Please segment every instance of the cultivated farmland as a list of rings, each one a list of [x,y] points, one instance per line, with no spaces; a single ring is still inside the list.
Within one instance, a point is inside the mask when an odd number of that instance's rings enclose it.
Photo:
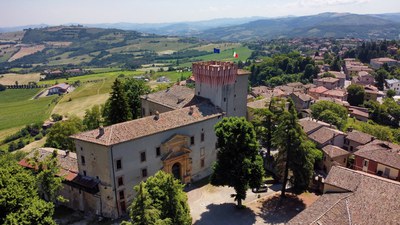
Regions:
[[[15,85],[16,80],[17,81],[19,85],[26,84],[27,84],[30,82],[38,82],[40,79],[40,73],[22,74],[9,73],[7,74],[1,74],[0,77],[0,84],[7,85]]]

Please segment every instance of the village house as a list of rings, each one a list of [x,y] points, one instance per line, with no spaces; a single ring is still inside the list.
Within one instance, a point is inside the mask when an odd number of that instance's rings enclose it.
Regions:
[[[323,96],[322,94],[327,91],[329,90],[323,86],[317,86],[319,87],[310,88],[308,92],[309,95],[316,99],[318,99],[322,96]]]
[[[373,69],[372,69],[360,62],[353,58],[348,58],[344,59],[345,63],[343,68],[346,75],[346,79],[351,80],[351,79],[353,76],[357,76],[359,71],[365,71],[369,73],[373,72]]]
[[[323,195],[316,200],[312,205],[308,207],[288,222],[289,225],[308,224],[318,225],[319,224],[398,224],[399,214],[399,204],[397,200],[400,192],[400,182],[397,182],[377,176],[365,173],[361,171],[356,171],[338,166],[333,166],[325,180],[323,191]]]
[[[161,170],[171,174],[185,184],[204,178],[210,174],[215,161],[217,151],[216,146],[217,138],[214,131],[214,125],[225,116],[234,116],[245,117],[247,110],[247,100],[248,72],[239,70],[235,64],[228,62],[219,62],[212,61],[195,63],[192,70],[196,81],[196,86],[192,94],[184,87],[171,88],[167,91],[151,94],[142,97],[143,109],[143,115],[153,115],[77,134],[71,136],[76,144],[79,174],[99,180],[99,191],[98,195],[103,203],[96,212],[102,212],[102,216],[116,218],[126,214],[127,208],[135,196],[133,187],[150,176]],[[170,97],[161,97],[162,93]],[[179,97],[185,97],[181,103]],[[193,99],[186,99],[192,95]],[[174,93],[169,95],[170,90]]]
[[[328,89],[330,90],[334,89],[339,88],[339,79],[331,77],[323,77],[325,78],[315,79],[313,80],[313,84],[317,86],[323,86]]]
[[[378,97],[384,95],[379,92],[378,88],[372,85],[365,85],[364,88],[365,93],[364,97],[364,101],[376,101]]]
[[[360,146],[358,146],[356,152],[354,152],[355,158],[355,162],[354,169],[363,171],[369,173],[378,175],[387,178],[395,180],[400,181],[400,146],[389,142],[379,140],[375,140],[367,144]]]
[[[328,145],[332,145],[340,147],[343,147],[345,133],[342,132],[333,128],[327,127],[324,126],[312,133],[308,135],[309,139],[315,142],[317,147],[317,148],[321,149],[326,146]]]
[[[375,84],[375,80],[374,78],[369,72],[365,71],[359,71],[357,76],[352,77],[352,79],[351,83],[353,84],[364,85],[373,85]]]
[[[385,80],[386,84],[386,86],[389,90],[393,90],[397,93],[395,94],[398,95],[400,94],[400,80],[393,78],[395,79],[387,79]]]
[[[99,181],[98,179],[79,174],[77,159],[77,154],[72,152],[54,149],[52,148],[37,148],[39,163],[53,154],[54,150],[57,154],[58,165],[60,170],[57,176],[63,177],[62,187],[59,194],[70,201],[59,203],[73,209],[79,210],[88,214],[102,214],[100,206],[102,204],[100,196],[98,195],[99,191]],[[32,164],[29,163],[29,159],[35,157],[35,151],[34,150],[18,163],[22,166],[29,169],[34,169]]]
[[[328,70],[328,71],[320,73],[317,76],[317,78],[323,78],[323,76],[327,73],[328,73],[334,76],[334,78],[340,79],[339,80],[339,88],[343,88],[345,86],[346,74],[345,74],[341,72],[336,71],[332,71]]]
[[[354,118],[360,121],[362,121],[367,122],[369,118],[369,110],[366,108],[358,107],[354,106],[350,106],[346,108],[348,108],[349,116],[350,118]]]
[[[309,95],[303,93],[297,92],[293,92],[295,93],[291,93],[289,96],[293,101],[297,112],[300,112],[301,110],[310,108],[310,106],[314,103],[314,99]]]
[[[72,86],[66,83],[60,83],[62,84],[58,84],[53,86],[48,89],[48,95],[58,94],[62,94],[70,92],[73,88]]]
[[[342,101],[347,101],[347,97],[348,95],[346,90],[338,89],[331,89],[333,90],[328,90],[324,92],[320,95],[320,99],[326,98],[330,98],[335,99]]]
[[[322,127],[330,127],[330,124],[326,123],[322,121],[318,121],[313,119],[309,117],[305,117],[307,118],[303,118],[299,119],[299,123],[302,127],[304,132],[308,135],[309,135]]]
[[[346,167],[347,165],[347,161],[350,154],[349,152],[337,146],[332,145],[328,145],[322,148],[323,156],[323,168],[326,172],[330,171],[332,166],[336,165]]]
[[[378,69],[384,65],[382,64],[387,64],[389,67],[398,65],[400,63],[397,60],[385,57],[386,58],[375,58],[370,60],[370,64],[372,68],[377,69]]]
[[[375,137],[371,135],[364,133],[363,132],[351,129],[349,129],[349,131],[345,137],[344,142],[344,146],[342,147],[350,152],[351,152],[355,151],[358,146],[364,145],[375,140]]]

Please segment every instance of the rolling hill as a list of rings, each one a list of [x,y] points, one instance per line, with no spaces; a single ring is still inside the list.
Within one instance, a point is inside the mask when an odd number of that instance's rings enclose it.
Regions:
[[[218,40],[241,41],[256,39],[271,39],[282,38],[305,37],[330,37],[334,38],[351,37],[369,39],[376,39],[380,38],[393,39],[399,37],[400,23],[400,14],[363,15],[344,13],[324,13],[316,15],[296,17],[292,17],[272,19],[265,19],[254,21],[239,25],[224,27],[210,29],[202,32],[198,37],[210,40]]]

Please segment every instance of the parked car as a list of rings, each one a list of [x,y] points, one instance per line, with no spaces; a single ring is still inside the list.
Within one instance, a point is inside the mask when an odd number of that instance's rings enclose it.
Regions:
[[[268,187],[267,184],[261,184],[260,187],[257,188],[253,188],[252,191],[254,193],[266,192],[268,191]]]

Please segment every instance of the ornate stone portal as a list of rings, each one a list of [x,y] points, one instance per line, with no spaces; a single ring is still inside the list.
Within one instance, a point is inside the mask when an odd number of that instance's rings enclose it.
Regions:
[[[173,174],[174,177],[182,181],[182,183],[191,183],[192,161],[190,155],[191,151],[188,146],[189,146],[190,137],[182,135],[174,135],[168,140],[162,144],[160,150],[161,150],[163,165],[163,171],[169,173]]]

